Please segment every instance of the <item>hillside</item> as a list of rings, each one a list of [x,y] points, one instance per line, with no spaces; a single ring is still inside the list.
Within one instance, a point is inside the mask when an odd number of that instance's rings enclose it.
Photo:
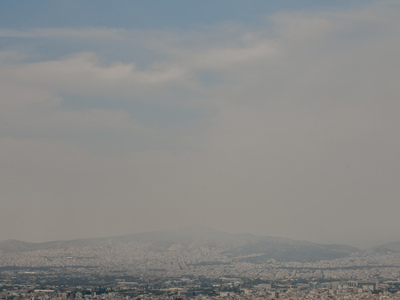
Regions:
[[[134,245],[142,245],[143,249],[148,249],[148,251],[155,251],[161,253],[173,250],[178,251],[188,252],[203,248],[223,255],[232,259],[243,259],[244,261],[259,262],[271,259],[279,261],[314,261],[324,259],[331,259],[345,257],[354,252],[359,251],[357,248],[344,245],[326,245],[280,237],[275,237],[247,234],[235,234],[224,232],[209,228],[200,226],[193,226],[174,230],[169,230],[163,231],[138,233],[130,235],[102,238],[85,239],[66,241],[56,241],[41,243],[30,243],[13,240],[9,240],[0,242],[0,252],[12,253],[43,250],[50,249],[63,249],[85,247],[119,245],[124,245],[127,247]]]

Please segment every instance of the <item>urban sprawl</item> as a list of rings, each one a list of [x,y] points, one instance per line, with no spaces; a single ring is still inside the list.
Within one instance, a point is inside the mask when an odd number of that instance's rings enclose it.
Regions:
[[[34,251],[0,253],[0,299],[38,299],[42,300],[61,299],[223,299],[400,299],[400,252],[358,252],[342,258],[309,262],[283,262],[272,259],[258,260],[256,254],[231,259],[221,252],[200,247],[191,251],[171,248],[167,251],[153,251],[140,244],[103,246],[70,247],[66,249],[42,249]]]

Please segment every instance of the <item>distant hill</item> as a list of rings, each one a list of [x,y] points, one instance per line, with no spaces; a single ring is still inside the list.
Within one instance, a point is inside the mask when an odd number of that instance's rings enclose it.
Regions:
[[[41,250],[52,249],[62,249],[72,247],[76,247],[92,245],[98,245],[105,244],[103,243],[110,238],[102,239],[104,238],[82,239],[66,241],[53,241],[40,243],[36,243],[26,242],[15,240],[7,240],[0,242],[0,252],[6,252],[4,253],[15,252],[24,252]]]
[[[35,243],[31,243],[15,240],[6,240],[1,242],[0,243],[0,251],[5,252],[16,252],[31,251],[35,249],[35,247],[40,247],[39,244]]]
[[[400,241],[398,242],[394,242],[383,244],[379,246],[374,247],[372,250],[378,252],[400,252]]]
[[[274,259],[280,261],[314,261],[324,259],[331,259],[345,257],[352,253],[359,251],[357,248],[344,245],[326,245],[280,237],[272,237],[248,234],[235,234],[224,232],[209,228],[200,226],[192,226],[179,229],[153,232],[146,232],[129,235],[104,238],[85,239],[66,241],[57,241],[42,243],[29,243],[13,240],[7,240],[0,243],[0,252],[19,252],[34,251],[48,249],[62,249],[71,247],[102,246],[119,244],[124,245],[138,244],[145,245],[145,249],[162,253],[168,251],[191,251],[202,248],[210,249],[233,259],[241,259],[255,263],[270,259]]]

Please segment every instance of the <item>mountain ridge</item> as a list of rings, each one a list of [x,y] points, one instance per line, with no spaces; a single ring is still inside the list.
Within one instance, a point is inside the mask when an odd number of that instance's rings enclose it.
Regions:
[[[284,237],[264,236],[245,233],[230,233],[202,226],[190,226],[172,230],[141,232],[127,235],[96,238],[81,239],[61,241],[52,241],[40,243],[32,243],[14,240],[8,240],[0,242],[0,252],[12,253],[45,250],[50,249],[63,249],[71,247],[108,246],[119,244],[124,245],[140,244],[150,251],[162,252],[169,251],[190,251],[202,248],[213,249],[231,257],[242,257],[251,256],[253,261],[260,261],[272,258],[281,261],[312,261],[324,259],[331,259],[344,257],[361,250],[358,248],[346,245],[334,244],[328,245],[293,239]]]

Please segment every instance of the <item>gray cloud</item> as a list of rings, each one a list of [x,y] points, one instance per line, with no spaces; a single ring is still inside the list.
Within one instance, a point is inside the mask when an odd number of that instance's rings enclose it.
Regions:
[[[364,246],[400,238],[396,229],[400,224],[396,215],[400,208],[398,182],[400,167],[397,157],[399,150],[399,68],[399,6],[388,0],[371,6],[350,11],[299,13],[280,13],[270,18],[272,24],[265,28],[247,28],[243,24],[200,29],[196,32],[134,32],[116,31],[132,44],[148,48],[154,57],[151,63],[138,67],[139,61],[103,63],[99,54],[82,52],[50,61],[27,62],[11,51],[3,52],[1,73],[0,152],[2,203],[0,214],[0,239],[13,238],[28,240],[64,239],[129,233],[197,223],[235,232],[244,231],[268,235],[279,235],[324,242],[340,242]],[[145,125],[124,108],[130,102],[149,103],[161,111],[166,107],[188,107],[205,111],[204,116],[178,128]],[[88,97],[109,97],[110,108],[84,108],[77,104],[71,110],[62,105],[69,100],[65,93],[79,100]],[[0,34],[51,38],[58,29],[14,33],[2,30]],[[87,32],[106,43],[113,37],[114,30],[91,29]],[[69,39],[82,39],[86,32],[62,29]]]

